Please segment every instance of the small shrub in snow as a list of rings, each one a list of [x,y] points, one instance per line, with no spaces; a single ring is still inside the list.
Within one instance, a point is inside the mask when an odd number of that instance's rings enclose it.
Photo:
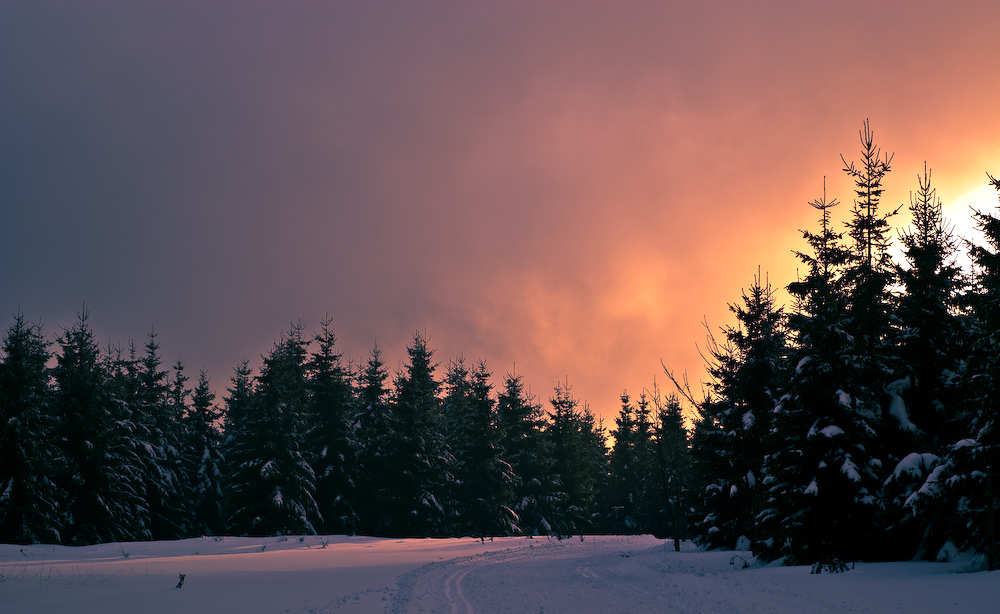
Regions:
[[[750,562],[742,556],[738,555],[733,555],[730,560],[730,565],[735,568],[737,565],[737,559],[740,563],[739,569],[746,569],[751,566]]]
[[[813,565],[811,573],[813,574],[830,573],[842,573],[850,570],[844,562],[836,558],[828,562],[817,562]]]

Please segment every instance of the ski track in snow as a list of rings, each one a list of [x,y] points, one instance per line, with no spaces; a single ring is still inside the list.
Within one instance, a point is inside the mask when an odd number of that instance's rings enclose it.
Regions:
[[[562,541],[541,538],[520,548],[485,553],[440,563],[432,563],[403,576],[400,580],[394,608],[386,609],[393,614],[412,614],[441,611],[442,604],[449,604],[453,614],[480,614],[494,612],[603,612],[654,611],[664,609],[663,599],[636,585],[634,577],[615,572],[614,567],[633,555],[620,551],[620,546],[634,547],[638,545],[648,548],[650,543],[663,543],[649,538],[594,538],[588,542],[573,538]],[[651,598],[644,606],[631,609],[635,594]],[[663,547],[653,547],[659,553]]]
[[[652,593],[638,582],[632,569],[618,569],[635,555],[627,551],[636,547],[647,549],[663,542],[648,537],[570,539],[562,541],[541,538],[521,548],[485,553],[441,563],[432,563],[405,575],[400,581],[394,607],[387,610],[393,614],[413,614],[442,611],[441,604],[449,604],[453,614],[483,614],[495,612],[646,612],[677,608],[679,600]],[[660,545],[652,547],[652,557],[663,556],[664,548]],[[707,611],[700,602],[692,611]],[[650,582],[660,582],[661,578],[650,578]]]
[[[469,573],[469,569],[456,571],[449,576],[445,584],[445,595],[447,599],[451,604],[451,610],[452,614],[459,614],[463,612],[466,614],[475,614],[471,604],[464,596],[461,583],[465,576]],[[454,597],[452,594],[452,586],[454,586]]]

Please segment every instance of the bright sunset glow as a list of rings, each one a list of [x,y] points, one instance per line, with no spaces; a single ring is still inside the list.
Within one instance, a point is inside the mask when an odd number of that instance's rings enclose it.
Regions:
[[[206,366],[221,398],[234,368],[246,356],[254,366],[293,319],[314,331],[329,313],[344,357],[362,362],[377,342],[392,370],[401,365],[413,331],[426,331],[443,367],[451,358],[485,359],[496,378],[515,369],[543,402],[561,380],[607,422],[619,410],[619,394],[667,384],[660,364],[701,381],[705,329],[733,323],[728,308],[760,270],[779,289],[795,278],[802,229],[815,229],[815,213],[808,205],[827,179],[838,225],[846,219],[852,197],[840,157],[857,159],[861,122],[869,118],[879,146],[895,155],[884,201],[887,207],[906,203],[926,160],[957,234],[969,235],[967,208],[996,206],[996,193],[983,186],[986,172],[1000,174],[1000,124],[997,120],[1000,4],[990,2],[707,2],[389,3],[3,2],[0,10],[0,207],[2,211],[0,314],[19,311],[54,337],[86,303],[101,344],[141,342],[154,326],[167,361],[182,360],[191,374]]]
[[[943,210],[945,218],[953,225],[955,235],[964,239],[980,243],[982,238],[981,233],[976,229],[972,211],[977,211],[985,213],[995,213],[1000,203],[996,189],[985,182],[983,185],[962,195],[950,203],[943,203]]]

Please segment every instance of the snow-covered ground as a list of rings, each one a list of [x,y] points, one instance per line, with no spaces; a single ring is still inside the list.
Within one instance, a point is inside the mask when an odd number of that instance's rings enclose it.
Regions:
[[[568,612],[775,613],[830,612],[982,613],[1000,611],[1000,572],[967,573],[966,563],[908,563],[862,564],[844,574],[811,575],[807,567],[742,567],[731,552],[700,552],[689,546],[676,554],[669,543],[647,536],[594,536],[564,540],[508,538],[483,543],[472,539],[390,539],[314,536],[301,538],[205,538],[166,542],[144,542],[81,547],[0,545],[0,613],[191,613],[210,612],[269,613],[383,612],[392,613]],[[186,574],[183,588],[176,588],[180,574]]]

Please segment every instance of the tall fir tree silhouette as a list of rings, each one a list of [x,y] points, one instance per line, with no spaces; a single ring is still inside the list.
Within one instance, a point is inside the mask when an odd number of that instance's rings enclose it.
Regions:
[[[40,324],[28,324],[19,311],[3,339],[0,363],[0,542],[29,544],[38,542],[57,543],[61,540],[62,520],[58,514],[65,493],[54,482],[65,460],[54,443],[57,430],[50,391],[50,373],[47,365],[51,355]]]

